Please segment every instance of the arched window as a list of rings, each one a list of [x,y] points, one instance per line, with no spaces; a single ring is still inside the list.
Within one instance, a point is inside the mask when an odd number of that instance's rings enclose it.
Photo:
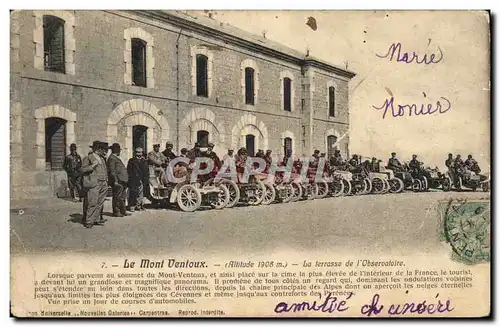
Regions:
[[[252,134],[247,134],[245,138],[245,143],[247,151],[249,156],[254,156],[255,154],[255,136]]]
[[[329,116],[331,117],[335,117],[335,88],[332,86],[331,85],[328,89],[329,97],[328,96],[329,102],[328,100],[329,106]]]
[[[198,54],[196,57],[196,92],[197,96],[208,97],[208,57],[204,55]]]
[[[290,137],[286,137],[284,140],[284,154],[287,155],[292,155],[292,139]]]
[[[197,141],[200,145],[200,147],[208,147],[209,139],[209,132],[204,130],[199,130],[201,131],[197,131]]]
[[[146,154],[147,152],[147,143],[148,145],[147,133],[148,127],[141,125],[136,125],[134,126],[133,127],[133,148],[134,152],[137,147],[141,147]]]
[[[333,135],[331,135],[327,137],[327,154],[329,160],[334,155],[335,151],[337,148],[337,137]]]
[[[65,36],[64,27],[65,21],[58,17],[49,15],[43,15],[43,28],[44,50],[44,69],[47,71],[65,73]]]
[[[62,170],[63,168],[64,159],[66,154],[66,120],[60,118],[53,117],[45,119],[45,150],[46,170]]]
[[[254,70],[254,69],[250,67],[246,67],[245,70],[245,104],[250,105],[254,105],[255,101],[254,99],[255,91]]]
[[[147,44],[144,40],[137,38],[132,38],[131,41],[132,70],[132,79],[133,85],[138,86],[147,87],[146,64],[146,48]]]
[[[291,84],[292,82],[290,78],[286,77],[283,80],[283,91],[284,100],[283,102],[285,111],[291,111]]]

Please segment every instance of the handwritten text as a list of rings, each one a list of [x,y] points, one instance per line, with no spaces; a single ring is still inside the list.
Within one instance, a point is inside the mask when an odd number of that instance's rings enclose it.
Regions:
[[[407,52],[402,52],[402,46],[400,42],[396,43],[392,43],[389,47],[387,53],[383,55],[376,54],[377,57],[382,58],[386,58],[390,61],[396,60],[396,62],[402,62],[408,64],[412,63],[429,65],[434,64],[441,62],[444,56],[442,51],[440,47],[438,46],[439,55],[439,59],[437,59],[435,54],[433,53],[428,56],[428,54],[425,54],[422,56],[414,52],[411,54]]]
[[[387,114],[391,115],[395,118],[405,116],[405,114],[409,116],[429,115],[436,114],[443,114],[447,112],[451,109],[451,102],[443,96],[439,98],[443,100],[443,104],[438,100],[435,105],[431,104],[394,104],[395,99],[393,95],[389,98],[384,100],[384,103],[380,106],[371,105],[374,109],[383,111],[382,118],[385,119]]]

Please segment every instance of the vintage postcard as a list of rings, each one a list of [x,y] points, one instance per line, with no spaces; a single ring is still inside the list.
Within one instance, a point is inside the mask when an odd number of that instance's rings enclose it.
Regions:
[[[491,311],[490,108],[490,13],[486,11],[265,11],[69,10],[14,10],[10,12],[10,188],[11,315],[22,318],[89,317],[171,318],[230,317],[365,317],[488,317]]]

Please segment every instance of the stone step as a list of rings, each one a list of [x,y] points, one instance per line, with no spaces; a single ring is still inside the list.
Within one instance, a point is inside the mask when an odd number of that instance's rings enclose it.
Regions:
[[[54,198],[53,191],[49,185],[40,185],[38,186],[16,186],[11,188],[11,192],[10,196],[11,200],[30,199],[43,199]]]

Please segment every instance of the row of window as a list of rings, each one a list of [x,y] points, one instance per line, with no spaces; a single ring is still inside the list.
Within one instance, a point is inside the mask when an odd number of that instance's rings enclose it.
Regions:
[[[55,72],[65,73],[64,32],[64,20],[54,16],[46,15],[43,18],[44,50],[44,64],[45,70]],[[131,38],[131,47],[132,85],[143,87],[147,87],[147,68],[146,64],[147,58],[147,42],[139,38]],[[209,97],[208,76],[208,57],[202,54],[196,54],[196,95],[202,97]],[[245,94],[245,105],[255,105],[255,70],[250,67],[246,67],[244,72]],[[285,77],[282,82],[283,84],[283,110],[290,112],[292,109],[292,81],[289,77]],[[329,116],[335,117],[335,88],[331,85],[328,89],[328,104]]]

